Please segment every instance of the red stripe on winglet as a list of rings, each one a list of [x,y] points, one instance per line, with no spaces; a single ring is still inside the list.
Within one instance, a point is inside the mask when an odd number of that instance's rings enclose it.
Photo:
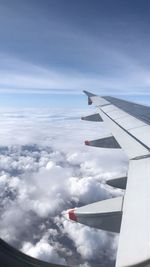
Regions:
[[[85,143],[85,145],[90,145],[90,141],[86,140]]]
[[[68,211],[69,218],[70,220],[77,221],[77,218],[74,212],[74,209]]]

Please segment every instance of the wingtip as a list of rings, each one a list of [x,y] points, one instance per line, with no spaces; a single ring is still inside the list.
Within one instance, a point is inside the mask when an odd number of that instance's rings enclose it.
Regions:
[[[82,91],[89,97],[96,96],[96,95],[88,91],[84,90]]]

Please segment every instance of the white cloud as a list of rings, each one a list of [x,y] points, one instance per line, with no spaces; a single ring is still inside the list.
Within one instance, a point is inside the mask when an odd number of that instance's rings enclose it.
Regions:
[[[106,232],[87,227],[80,224],[70,222],[70,221],[63,220],[64,231],[73,241],[76,247],[78,252],[82,257],[83,259],[87,260],[98,259],[102,258],[105,253],[106,253],[108,258],[115,259],[115,255],[117,244],[117,237],[111,233],[110,237]]]
[[[46,241],[44,238],[39,241],[39,242],[34,245],[30,243],[25,243],[23,246],[22,251],[27,254],[35,258],[40,259],[44,261],[60,264],[64,264],[65,266],[66,262],[65,259],[60,257],[55,250],[49,243],[47,239]]]

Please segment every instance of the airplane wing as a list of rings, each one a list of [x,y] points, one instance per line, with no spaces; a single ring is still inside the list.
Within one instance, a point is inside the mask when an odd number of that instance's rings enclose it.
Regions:
[[[68,217],[72,220],[86,225],[113,232],[120,233],[120,235],[116,263],[116,267],[139,266],[150,267],[150,107],[107,96],[100,97],[89,92],[84,91],[88,98],[88,105],[94,104],[98,109],[98,113],[81,119],[86,120],[102,122],[103,120],[108,126],[112,134],[105,136],[101,136],[99,139],[90,141],[85,141],[86,145],[99,147],[112,148],[117,149],[122,148],[128,157],[129,159],[129,167],[127,177],[117,177],[114,179],[107,181],[108,184],[120,188],[125,189],[125,193],[123,197],[118,197],[94,203],[81,207],[73,209],[68,211]]]

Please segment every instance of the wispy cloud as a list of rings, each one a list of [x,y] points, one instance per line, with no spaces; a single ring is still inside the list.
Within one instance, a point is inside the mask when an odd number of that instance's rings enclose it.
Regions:
[[[150,84],[149,73],[150,71],[132,59],[118,52],[112,52],[110,58],[110,62],[115,56],[115,60],[118,64],[120,68],[118,72],[118,67],[114,68],[111,74],[105,74],[97,73],[93,74],[75,70],[67,70],[57,69],[35,65],[31,63],[11,57],[7,55],[1,55],[0,74],[0,92],[7,93],[13,92],[14,93],[31,93],[52,93],[50,92],[56,93],[67,90],[70,90],[71,93],[79,92],[83,89],[87,88],[91,89],[95,91],[99,91],[103,94],[123,94],[134,94],[132,93],[141,94],[145,93],[149,95],[149,88]]]
[[[83,0],[80,4],[80,9],[78,9],[78,3],[72,3],[68,1],[45,2],[39,1],[35,5],[34,1],[22,3],[17,0],[15,0],[13,5],[10,3],[1,3],[0,20],[2,26],[0,30],[1,39],[0,48],[0,92],[27,92],[48,93],[50,89],[57,93],[59,90],[69,90],[73,92],[86,88],[105,94],[140,94],[149,93],[150,80],[149,79],[150,68],[149,63],[149,16],[143,6],[139,9],[128,1],[123,7],[118,3],[113,5],[102,3],[95,1],[93,5],[90,1],[85,5]]]

